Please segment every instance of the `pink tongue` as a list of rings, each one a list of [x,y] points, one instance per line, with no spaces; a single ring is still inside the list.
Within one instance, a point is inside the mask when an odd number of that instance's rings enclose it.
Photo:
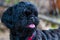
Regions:
[[[28,24],[28,27],[33,28],[35,28],[35,25],[34,24],[30,24],[29,26]]]

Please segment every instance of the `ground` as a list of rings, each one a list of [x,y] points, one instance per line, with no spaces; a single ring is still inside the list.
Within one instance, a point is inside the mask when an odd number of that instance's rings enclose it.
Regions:
[[[0,40],[9,40],[9,32],[7,31],[5,32],[0,32]]]

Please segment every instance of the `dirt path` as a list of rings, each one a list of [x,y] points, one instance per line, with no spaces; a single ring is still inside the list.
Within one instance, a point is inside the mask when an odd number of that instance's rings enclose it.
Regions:
[[[9,40],[9,32],[8,31],[6,32],[0,32],[0,40]]]

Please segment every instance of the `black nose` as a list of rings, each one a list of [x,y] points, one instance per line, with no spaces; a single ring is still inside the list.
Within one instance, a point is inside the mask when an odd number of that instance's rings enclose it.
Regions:
[[[29,19],[33,22],[35,22],[35,21],[34,17],[32,17]]]

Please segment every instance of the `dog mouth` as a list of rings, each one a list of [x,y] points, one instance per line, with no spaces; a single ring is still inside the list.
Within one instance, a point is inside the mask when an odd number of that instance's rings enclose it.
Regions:
[[[31,28],[35,28],[35,24],[30,24],[26,27]]]

